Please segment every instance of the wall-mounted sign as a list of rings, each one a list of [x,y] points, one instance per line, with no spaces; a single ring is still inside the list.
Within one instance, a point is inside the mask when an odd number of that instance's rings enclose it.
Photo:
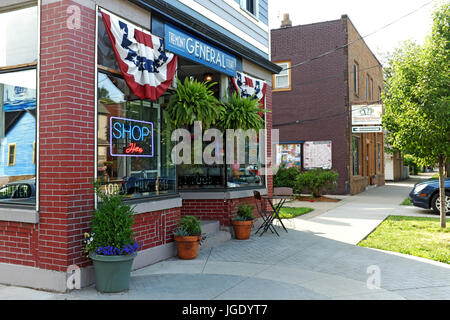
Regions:
[[[301,144],[281,144],[277,146],[277,164],[282,164],[286,166],[288,168],[290,168],[294,166],[301,166],[302,162],[301,151],[302,147]]]
[[[378,133],[382,132],[382,126],[363,126],[359,127],[352,127],[352,133]]]
[[[383,110],[382,105],[353,105],[352,108],[352,125],[381,125],[381,118]]]
[[[207,43],[177,28],[170,24],[165,24],[165,49],[179,55],[189,59],[193,61],[207,66],[218,71],[234,77],[236,74],[236,66],[237,62],[235,57],[218,48]]]
[[[314,168],[331,169],[332,167],[332,141],[308,141],[304,143],[303,150],[304,168],[307,169],[316,169]]]
[[[117,117],[110,117],[110,152],[111,156],[147,157],[154,157],[153,142],[153,123]]]

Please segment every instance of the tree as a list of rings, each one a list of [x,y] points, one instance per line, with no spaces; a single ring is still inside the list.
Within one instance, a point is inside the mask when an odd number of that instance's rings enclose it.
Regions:
[[[450,3],[443,5],[434,12],[432,33],[427,38],[422,47],[412,42],[405,42],[402,47],[396,50],[389,61],[389,72],[386,78],[386,84],[383,99],[385,107],[385,114],[383,118],[383,124],[388,132],[387,140],[393,147],[411,155],[422,165],[438,163],[439,167],[441,215],[441,227],[446,227],[445,209],[444,168],[450,157],[450,16]]]

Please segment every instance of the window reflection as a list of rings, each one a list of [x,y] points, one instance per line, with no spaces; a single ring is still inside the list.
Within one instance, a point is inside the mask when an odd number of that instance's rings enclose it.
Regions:
[[[0,149],[0,195],[0,202],[27,204],[35,203],[35,176],[36,172],[35,157],[36,129],[36,70],[27,70],[0,74],[0,125]]]
[[[37,57],[38,47],[37,43],[38,39],[37,29],[37,6],[8,12],[0,13],[0,67],[17,65],[35,62],[37,61]]]
[[[170,156],[172,144],[170,140],[170,133],[160,129],[166,113],[161,109],[164,102],[164,96],[155,102],[139,99],[132,94],[122,78],[99,73],[98,82],[98,164],[97,175],[104,187],[104,191],[109,193],[118,190],[128,198],[140,198],[176,193],[176,180],[175,167],[171,162]]]

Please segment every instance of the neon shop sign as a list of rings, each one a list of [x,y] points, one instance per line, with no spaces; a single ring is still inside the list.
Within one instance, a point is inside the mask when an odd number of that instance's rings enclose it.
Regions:
[[[147,157],[154,157],[153,142],[153,123],[124,118],[114,117],[110,117],[110,152],[111,156]]]

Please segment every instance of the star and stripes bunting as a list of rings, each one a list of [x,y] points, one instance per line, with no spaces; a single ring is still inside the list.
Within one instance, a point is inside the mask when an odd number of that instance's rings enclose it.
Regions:
[[[127,84],[133,93],[135,95],[141,99],[147,99],[156,100],[169,88],[173,80],[177,66],[177,56],[164,50],[164,43],[162,39],[102,9],[101,12],[105,26],[113,47],[118,64]]]

